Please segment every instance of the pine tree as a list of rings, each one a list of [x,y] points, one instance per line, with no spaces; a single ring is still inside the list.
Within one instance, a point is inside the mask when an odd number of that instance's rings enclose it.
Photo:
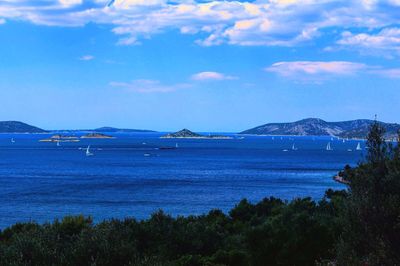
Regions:
[[[365,162],[361,163],[355,168],[346,168],[344,172],[345,179],[349,181],[349,194],[343,214],[343,232],[340,243],[338,245],[338,262],[342,265],[400,265],[400,161],[398,155],[398,147],[390,148],[384,138],[385,129],[376,121],[371,125],[367,140],[367,146],[368,150]]]

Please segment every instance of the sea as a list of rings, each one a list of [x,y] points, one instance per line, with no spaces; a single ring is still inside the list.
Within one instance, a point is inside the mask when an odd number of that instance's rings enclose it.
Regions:
[[[203,214],[213,209],[220,209],[227,212],[244,197],[253,203],[270,196],[289,200],[299,197],[310,197],[316,200],[321,199],[327,189],[345,189],[345,186],[334,181],[332,177],[347,164],[354,166],[363,160],[365,152],[365,142],[356,140],[343,140],[329,137],[257,136],[242,136],[231,134],[232,139],[166,139],[160,138],[164,133],[110,133],[117,138],[111,139],[83,139],[75,143],[47,143],[38,141],[52,135],[43,134],[0,134],[0,230],[15,223],[33,221],[41,223],[50,222],[68,215],[80,215],[90,216],[97,222],[113,218],[133,217],[139,220],[149,218],[151,214],[161,209],[172,216],[183,216]],[[86,150],[89,145],[92,156],[86,156]],[[354,150],[360,141],[362,151]],[[326,147],[329,142],[333,150],[327,151]],[[77,133],[78,137],[84,133]]]

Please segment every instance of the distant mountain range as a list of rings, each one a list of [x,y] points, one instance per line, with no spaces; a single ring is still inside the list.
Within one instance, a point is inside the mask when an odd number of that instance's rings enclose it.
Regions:
[[[370,125],[375,121],[363,119],[338,122],[329,122],[316,118],[309,118],[298,121],[289,123],[271,123],[263,125],[241,132],[240,134],[270,135],[291,135],[306,136],[310,135],[321,136],[334,136],[344,138],[364,138],[367,136]],[[388,123],[380,122],[386,129],[385,138],[392,138],[397,136],[397,131],[400,130],[400,124]]]
[[[42,129],[25,123],[17,121],[0,121],[0,133],[47,133],[48,131]]]
[[[151,130],[131,129],[122,129],[111,127],[103,127],[94,129],[72,130],[45,130],[25,123],[17,121],[0,121],[0,133],[34,133],[69,132],[82,132],[80,131],[89,132],[95,132],[102,133],[106,132],[113,133],[136,132],[156,132]]]
[[[269,135],[288,135],[307,136],[311,135],[318,136],[334,136],[344,138],[366,138],[370,125],[375,121],[363,119],[338,122],[329,122],[316,118],[309,118],[298,121],[289,123],[271,123],[256,127],[239,133],[240,134]],[[78,130],[46,130],[18,121],[0,121],[0,133],[47,133],[64,132],[68,133],[81,132],[113,133],[134,132],[156,132],[151,130],[131,129],[122,129],[111,127],[103,127],[94,129]],[[178,132],[169,134],[162,137],[169,138],[222,138],[219,135],[213,136],[212,135],[206,136],[198,134],[185,129]],[[400,124],[379,122],[386,128],[385,138],[393,138],[397,136],[397,131],[400,130]]]

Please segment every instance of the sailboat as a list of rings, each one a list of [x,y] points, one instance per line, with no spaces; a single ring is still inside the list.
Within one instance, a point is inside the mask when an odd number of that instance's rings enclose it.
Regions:
[[[345,139],[342,139],[342,143],[345,143]]]
[[[331,147],[330,143],[329,141],[326,147],[326,150],[329,151],[333,150]]]
[[[292,151],[293,149],[294,151],[298,149],[296,148],[294,143],[293,143],[292,147]]]
[[[357,150],[359,151],[362,150],[360,143],[358,142],[356,149]]]
[[[90,156],[94,155],[94,154],[90,152],[90,145],[89,145],[86,150],[86,156]]]
[[[15,143],[15,142],[14,138],[11,138],[11,143]]]
[[[176,143],[175,148],[176,148],[180,147],[178,145],[178,143]]]
[[[57,147],[61,146],[59,141],[57,141],[56,146],[59,146]]]

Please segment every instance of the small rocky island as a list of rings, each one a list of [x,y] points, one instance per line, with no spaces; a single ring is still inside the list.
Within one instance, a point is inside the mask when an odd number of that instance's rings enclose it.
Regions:
[[[81,138],[88,139],[112,139],[116,137],[100,133],[91,133],[81,136]]]
[[[161,138],[179,138],[198,139],[231,139],[233,138],[229,136],[217,135],[202,135],[191,131],[187,129],[183,129],[177,132],[168,134],[160,137]]]
[[[81,141],[75,136],[73,136],[57,134],[55,135],[54,135],[49,138],[39,140],[39,142],[77,142]]]

